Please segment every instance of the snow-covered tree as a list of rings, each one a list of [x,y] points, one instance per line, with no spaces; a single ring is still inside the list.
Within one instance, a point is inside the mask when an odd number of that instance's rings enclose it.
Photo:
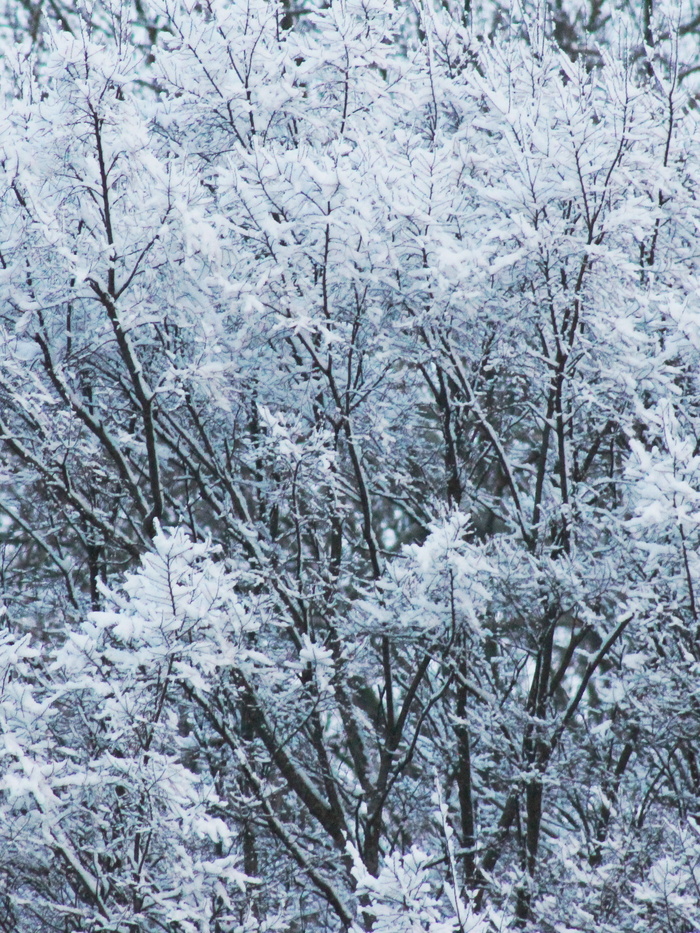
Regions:
[[[29,4],[5,3],[0,124],[0,586],[0,929],[9,933],[184,933],[280,930],[489,933],[499,930],[691,933],[700,927],[700,638],[699,181],[692,8],[568,4],[518,7],[356,0],[302,3],[230,0]]]

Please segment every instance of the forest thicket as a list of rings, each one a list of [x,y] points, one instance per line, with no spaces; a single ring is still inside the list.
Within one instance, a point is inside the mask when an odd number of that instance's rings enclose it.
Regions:
[[[0,20],[0,925],[2,933],[694,933],[700,930],[700,368],[700,8],[696,3],[590,0],[523,3],[378,0],[4,0]]]

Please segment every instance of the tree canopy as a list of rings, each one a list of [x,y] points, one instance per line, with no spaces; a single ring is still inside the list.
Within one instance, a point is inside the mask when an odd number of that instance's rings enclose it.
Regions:
[[[0,876],[1,933],[361,933],[696,933],[700,920],[700,161],[697,91],[699,9],[693,4],[578,2],[522,4],[376,0],[100,0],[93,4],[6,0],[0,22]]]

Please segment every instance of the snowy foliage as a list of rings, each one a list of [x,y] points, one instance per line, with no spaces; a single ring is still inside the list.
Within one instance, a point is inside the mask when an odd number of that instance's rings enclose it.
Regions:
[[[468,3],[379,0],[173,0],[31,3],[6,0],[0,18],[0,594],[0,925],[1,933],[241,933],[366,930],[375,933],[695,933],[700,927],[700,309],[697,7],[692,3]]]

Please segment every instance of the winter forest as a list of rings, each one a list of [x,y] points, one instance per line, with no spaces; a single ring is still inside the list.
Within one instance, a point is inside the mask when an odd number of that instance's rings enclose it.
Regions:
[[[698,933],[700,929],[700,2],[669,0],[1,0],[0,22],[0,933]]]

